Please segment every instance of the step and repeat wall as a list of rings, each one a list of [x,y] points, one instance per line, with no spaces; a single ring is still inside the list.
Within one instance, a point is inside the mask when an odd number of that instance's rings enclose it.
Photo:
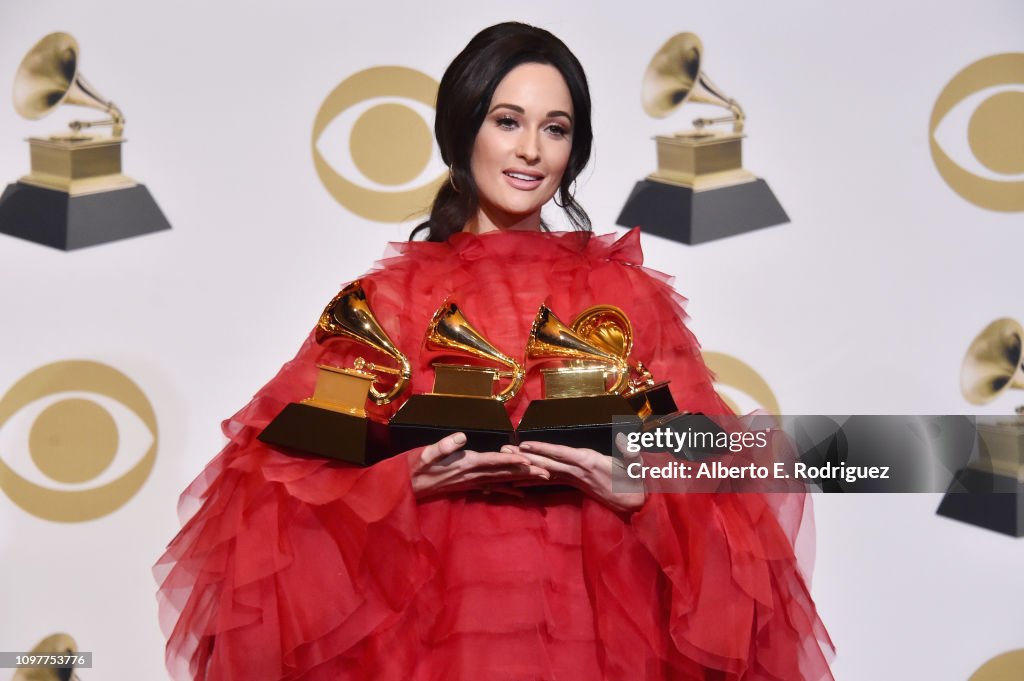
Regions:
[[[674,276],[721,390],[738,409],[794,414],[1010,414],[1024,395],[1010,388],[972,405],[961,390],[960,366],[973,339],[996,319],[1024,319],[1020,277],[1024,238],[1024,8],[1017,0],[883,4],[635,2],[624,8],[566,4],[510,10],[476,3],[178,2],[25,0],[0,5],[0,93],[12,92],[19,63],[41,37],[62,30],[78,39],[78,72],[124,113],[123,172],[147,189],[172,229],[69,251],[0,234],[0,651],[28,650],[50,634],[68,632],[94,660],[81,679],[166,679],[151,567],[180,524],[177,496],[224,443],[218,423],[242,405],[294,353],[340,284],[363,274],[391,241],[405,239],[445,173],[432,139],[433,96],[446,64],[479,29],[500,21],[518,19],[550,29],[570,46],[586,68],[594,100],[595,156],[576,189],[598,232],[625,231],[614,223],[634,185],[656,169],[654,137],[686,129],[698,115],[719,115],[711,106],[686,106],[659,120],[646,114],[640,96],[645,70],[657,50],[674,34],[693,30],[704,42],[702,69],[747,114],[742,165],[769,184],[790,222],[694,246],[645,234],[646,265]],[[834,674],[842,680],[1022,678],[1024,641],[1024,541],[935,515],[940,495],[815,495],[816,553],[813,593],[838,650]],[[14,183],[30,171],[28,139],[66,131],[68,121],[103,119],[100,111],[60,105],[38,121],[21,117],[6,93],[0,99],[0,184]],[[547,218],[560,226],[560,211],[551,205]]]

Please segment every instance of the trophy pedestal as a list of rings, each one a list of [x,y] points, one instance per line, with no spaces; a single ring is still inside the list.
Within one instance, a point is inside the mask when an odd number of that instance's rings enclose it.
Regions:
[[[124,139],[119,137],[55,136],[50,138],[30,138],[31,173],[8,186],[0,200],[0,232],[67,251],[171,228],[147,188],[121,173],[121,152]]]
[[[622,429],[639,428],[641,421],[633,404],[624,396],[604,394],[584,397],[573,397],[533,400],[528,406],[516,432],[519,441],[535,440],[574,447],[587,448],[613,456],[618,454],[613,441],[615,432]]]
[[[958,473],[949,492],[944,497],[937,510],[937,514],[1015,537],[1024,537],[1024,482],[1017,478],[968,467]]]
[[[319,364],[314,396],[300,402],[288,404],[258,436],[259,441],[286,449],[291,453],[331,458],[362,466],[371,465],[392,455],[387,424],[369,419],[363,407],[374,379],[374,374],[355,369],[347,369]]]
[[[392,455],[387,425],[364,417],[330,409],[308,402],[291,403],[257,436],[261,442],[294,451],[299,454],[326,457],[362,466],[371,465]]]
[[[456,395],[420,394],[411,397],[391,419],[390,426],[392,446],[398,452],[435,443],[447,435],[456,432],[463,432],[467,438],[465,449],[482,452],[493,452],[512,442],[514,429],[502,403],[494,398]]]
[[[74,195],[57,190],[30,185],[20,182],[8,185],[0,199],[0,233],[68,251],[172,228],[146,187],[140,184],[126,188],[81,195]]]
[[[981,454],[979,460],[959,471],[937,510],[938,514],[1016,537],[1024,536],[1024,421],[1019,417],[1008,419],[999,417],[993,422],[979,420],[977,427]]]
[[[618,225],[629,227],[640,226],[643,231],[691,245],[739,234],[790,221],[766,182],[742,168],[741,134],[695,132],[667,137],[657,136],[658,170],[636,184],[616,221]]]

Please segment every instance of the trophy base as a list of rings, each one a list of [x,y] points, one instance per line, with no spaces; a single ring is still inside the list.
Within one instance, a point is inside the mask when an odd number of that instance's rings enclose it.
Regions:
[[[298,453],[330,458],[362,466],[371,465],[394,454],[389,444],[386,425],[367,418],[315,406],[308,403],[291,403],[257,436],[260,441]]]
[[[391,441],[396,451],[403,451],[435,443],[447,435],[456,432],[463,432],[467,438],[465,449],[482,452],[494,452],[513,441],[514,429],[502,403],[492,398],[426,394],[412,395],[390,420]]]
[[[788,216],[765,181],[761,179],[701,191],[694,188],[646,179],[636,184],[616,221],[618,225],[628,227],[639,226],[642,231],[687,244],[693,245],[740,234],[762,228],[789,222]]]
[[[169,229],[170,225],[146,187],[140,184],[125,188],[79,195],[18,182],[8,185],[0,199],[0,233],[67,251]]]
[[[528,406],[516,432],[519,441],[534,440],[580,448],[588,448],[608,455],[617,456],[618,452],[614,445],[614,435],[617,431],[639,426],[641,422],[634,405],[626,397],[605,394],[595,396],[533,400]]]
[[[1016,478],[969,467],[960,471],[937,509],[937,514],[1015,537],[1024,537],[1024,482]]]

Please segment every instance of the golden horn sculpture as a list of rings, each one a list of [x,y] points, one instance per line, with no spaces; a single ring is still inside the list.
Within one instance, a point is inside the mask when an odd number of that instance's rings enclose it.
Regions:
[[[76,39],[67,33],[55,32],[46,36],[33,46],[23,59],[16,73],[13,91],[14,108],[22,116],[32,120],[42,118],[64,103],[98,109],[105,112],[110,118],[106,120],[89,122],[73,121],[68,125],[75,131],[90,127],[111,125],[113,137],[122,137],[125,120],[124,116],[118,107],[101,95],[84,77],[79,68],[79,47]]]
[[[631,322],[623,310],[612,305],[597,305],[583,311],[574,319],[571,325],[573,332],[589,343],[624,360],[637,375],[636,379],[630,378],[625,394],[631,395],[644,388],[653,386],[655,382],[652,373],[639,361],[634,364],[629,364],[629,357],[633,344],[633,334]]]
[[[525,372],[521,364],[495,347],[474,327],[467,320],[456,303],[448,300],[435,313],[428,327],[425,342],[427,351],[454,351],[470,355],[476,358],[496,362],[508,368],[507,371],[498,372],[498,376],[511,379],[509,384],[493,397],[502,403],[514,397],[522,386],[525,379]]]
[[[398,369],[365,361],[362,357],[356,359],[354,365],[357,370],[386,373],[397,377],[392,387],[384,393],[370,385],[370,395],[377,405],[387,404],[403,391],[411,378],[411,366],[409,360],[394,343],[383,329],[370,308],[360,280],[356,280],[345,287],[325,308],[318,323],[317,341],[322,342],[331,336],[341,336],[373,348],[389,356],[399,364]]]
[[[984,404],[990,402],[1009,389],[1024,389],[1024,327],[1014,319],[1003,318],[995,321],[982,330],[969,346],[961,368],[961,390],[965,398],[973,404]]]
[[[77,681],[80,677],[74,672],[73,668],[63,668],[51,666],[19,668],[12,677],[12,681]],[[71,636],[65,633],[55,633],[42,640],[30,651],[30,655],[54,655],[71,656],[78,652],[77,642]]]
[[[653,57],[644,75],[642,87],[642,100],[644,111],[655,118],[662,118],[687,102],[710,104],[728,109],[730,116],[711,119],[699,118],[692,122],[697,129],[713,123],[732,122],[734,132],[742,132],[746,115],[738,103],[714,85],[702,68],[703,47],[699,36],[689,32],[678,34],[669,39]]]
[[[622,394],[627,387],[629,378],[629,366],[623,357],[586,340],[559,319],[547,306],[542,304],[532,325],[527,345],[527,357],[531,359],[540,359],[555,358],[584,361],[594,361],[612,365],[616,374],[615,383],[605,391],[611,394]],[[631,329],[630,328],[629,344],[631,348]]]

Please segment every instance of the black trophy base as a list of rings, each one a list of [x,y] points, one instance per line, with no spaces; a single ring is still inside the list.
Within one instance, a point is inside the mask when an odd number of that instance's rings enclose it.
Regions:
[[[0,233],[68,251],[159,231],[170,229],[170,225],[146,187],[141,184],[126,188],[74,196],[57,190],[41,188],[19,182],[8,185],[0,199]]]
[[[937,514],[1015,537],[1024,537],[1024,483],[1015,478],[972,468],[966,468],[960,471],[937,509]]]
[[[289,454],[309,455],[334,459],[362,466],[371,465],[389,457],[394,453],[388,441],[387,425],[367,418],[323,408],[306,403],[291,403],[258,436],[259,441],[287,450]]]
[[[645,179],[636,184],[615,223],[627,227],[639,226],[642,231],[687,244],[692,245],[736,235],[762,228],[789,222],[788,216],[765,181],[760,179],[736,185],[698,191],[688,188]]]
[[[628,399],[618,395],[600,395],[596,396],[534,400],[528,406],[516,432],[519,441],[535,440],[574,447],[591,449],[608,455],[619,456],[613,442],[616,431],[638,428],[641,420]]]
[[[482,452],[497,452],[502,446],[513,442],[514,430],[503,404],[496,399],[447,395],[418,394],[409,398],[390,421],[390,431],[393,449],[403,451],[432,444],[453,432],[463,432],[467,438],[465,449]]]

